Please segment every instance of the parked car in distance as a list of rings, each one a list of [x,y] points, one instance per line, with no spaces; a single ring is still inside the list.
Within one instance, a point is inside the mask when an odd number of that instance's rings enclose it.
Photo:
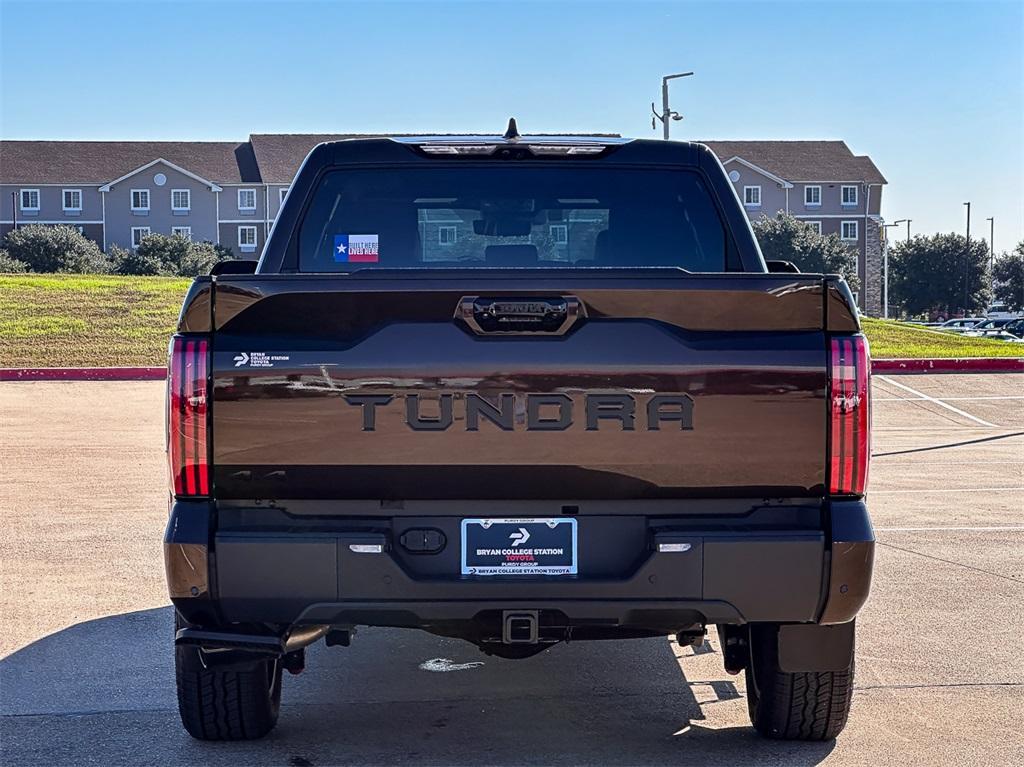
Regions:
[[[963,331],[964,335],[977,336],[982,336],[996,334],[1001,331],[1004,326],[1011,322],[1014,318],[1004,318],[1002,319],[987,319]]]
[[[999,330],[1001,330],[1001,334],[1011,336],[1005,340],[1024,340],[1024,318],[1019,318],[1010,321]]]
[[[967,318],[957,318],[948,320],[935,326],[935,329],[961,332],[975,328],[978,325],[985,322],[986,318],[982,317],[969,317]]]
[[[1011,311],[1003,301],[996,301],[991,305],[986,313],[986,318],[991,319],[1015,319],[1024,317],[1024,313]]]

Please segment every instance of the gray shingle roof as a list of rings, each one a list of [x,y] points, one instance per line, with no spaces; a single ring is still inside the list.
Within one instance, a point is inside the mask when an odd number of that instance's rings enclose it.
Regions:
[[[369,138],[371,134],[251,134],[250,139],[255,158],[265,183],[290,183],[309,151],[320,143],[358,137]]]
[[[248,142],[52,141],[0,141],[0,183],[107,183],[158,158],[162,158],[214,183],[290,183],[304,158],[315,145],[327,141],[376,136],[382,134],[253,134]],[[855,156],[843,141],[705,141],[724,162],[736,156],[788,181],[857,181],[885,184],[886,180],[868,156]]]
[[[737,156],[779,177],[791,182],[820,181],[857,181],[876,184],[888,183],[868,156],[854,156],[844,141],[700,141],[710,147],[723,162]]]
[[[118,178],[158,158],[162,158],[214,183],[260,182],[259,172],[249,142],[68,141],[15,141],[5,140],[0,143],[0,179],[4,183],[105,183]]]

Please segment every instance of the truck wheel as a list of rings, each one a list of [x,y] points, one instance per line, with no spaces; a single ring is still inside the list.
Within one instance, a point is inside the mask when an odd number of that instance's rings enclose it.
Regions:
[[[751,625],[750,642],[750,662],[746,669],[746,681],[749,717],[754,727],[763,736],[775,739],[798,740],[828,740],[837,736],[846,725],[852,700],[854,673],[854,659],[852,650],[847,668],[841,671],[791,673],[780,670],[778,663],[778,626],[770,625]]]
[[[175,647],[175,663],[178,703],[181,720],[189,734],[200,740],[245,740],[261,738],[272,730],[278,720],[281,692],[282,669],[278,658],[254,661],[251,666],[219,669],[205,667],[198,647]]]

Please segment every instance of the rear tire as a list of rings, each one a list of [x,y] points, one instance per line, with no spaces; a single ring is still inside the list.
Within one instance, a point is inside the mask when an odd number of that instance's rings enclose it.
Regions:
[[[841,671],[819,672],[784,672],[778,666],[778,626],[768,624],[750,626],[750,660],[746,669],[746,680],[749,716],[754,727],[763,736],[775,739],[820,741],[834,739],[845,727],[851,707],[854,675],[854,659],[852,649],[847,668]]]
[[[220,669],[206,666],[198,647],[177,646],[175,650],[175,670],[179,712],[183,726],[193,738],[212,741],[258,739],[270,732],[277,723],[280,707],[282,668],[279,659],[256,660],[250,665]]]

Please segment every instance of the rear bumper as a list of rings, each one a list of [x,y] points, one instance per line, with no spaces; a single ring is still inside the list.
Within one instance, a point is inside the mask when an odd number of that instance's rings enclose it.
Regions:
[[[431,555],[410,555],[399,543],[402,530],[413,524],[445,531],[450,548],[458,548],[458,517],[322,521],[301,530],[247,528],[213,530],[210,503],[174,502],[164,544],[172,599],[187,621],[204,626],[236,624],[410,626],[459,635],[458,624],[483,624],[503,611],[537,610],[555,625],[597,629],[680,631],[698,624],[793,623],[842,623],[852,619],[868,597],[875,540],[863,501],[834,502],[813,512],[822,520],[815,528],[777,529],[764,521],[779,510],[771,507],[727,524],[721,519],[580,517],[581,576],[540,579],[460,578],[449,551]],[[686,552],[658,552],[661,542],[689,543]],[[367,544],[381,544],[381,553],[358,553]],[[628,560],[615,560],[617,548],[628,550]],[[607,571],[596,575],[599,551]],[[585,557],[589,553],[595,563],[589,574]]]

